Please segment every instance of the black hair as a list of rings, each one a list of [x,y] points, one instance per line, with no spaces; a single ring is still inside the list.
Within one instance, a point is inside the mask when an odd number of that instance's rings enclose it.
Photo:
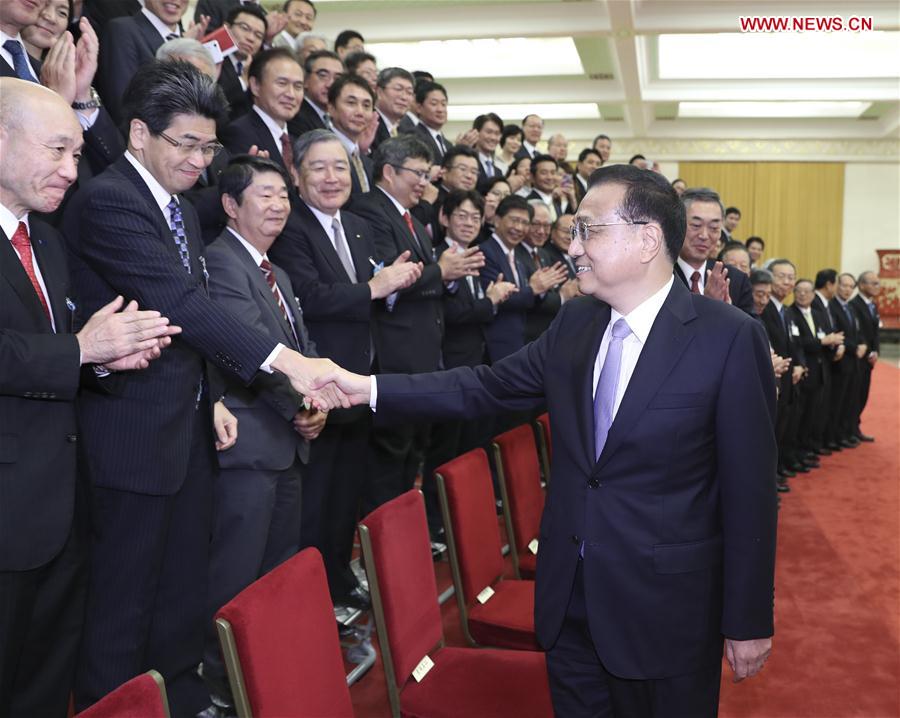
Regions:
[[[679,255],[684,239],[686,231],[685,208],[678,195],[666,179],[658,173],[645,171],[629,164],[627,165],[612,165],[594,170],[589,179],[589,189],[609,184],[622,186],[625,190],[621,205],[618,209],[618,214],[624,221],[656,221],[662,229],[668,256],[673,263]]]
[[[523,156],[515,158],[513,160],[509,165],[505,176],[507,178],[515,174],[518,167],[523,161],[530,161],[532,159],[524,155]]]
[[[259,5],[252,3],[238,4],[229,11],[225,18],[225,24],[232,25],[240,14],[246,14],[255,17],[263,22],[265,31],[268,32],[268,23],[265,12]]]
[[[763,284],[771,285],[775,279],[769,270],[756,268],[756,269],[751,270],[750,277],[750,282],[752,286]]]
[[[611,139],[608,135],[604,134],[598,134],[594,139],[592,145],[592,147],[597,145],[596,144],[599,140],[604,139],[610,142],[611,144]]]
[[[739,241],[732,240],[725,243],[717,257],[718,261],[722,261],[725,254],[733,250],[740,250],[745,252],[749,255],[748,249],[745,244]]]
[[[449,169],[453,161],[460,156],[472,158],[478,162],[478,153],[472,148],[465,145],[453,145],[447,150],[442,159],[441,166],[446,169]]]
[[[508,139],[513,136],[519,136],[521,142],[524,138],[524,133],[521,127],[517,125],[505,125],[502,129],[500,144],[502,148]]]
[[[490,178],[484,183],[482,187],[484,191],[481,193],[485,196],[499,183],[503,183],[509,186],[506,177],[500,177],[496,176]]]
[[[347,46],[352,40],[357,39],[364,43],[365,41],[364,37],[357,31],[348,29],[339,33],[336,38],[334,44],[335,51],[339,48]]]
[[[395,67],[383,68],[379,73],[377,81],[377,86],[384,89],[393,79],[400,78],[407,80],[411,85],[415,86],[415,79],[412,74],[403,68]]]
[[[182,61],[163,61],[153,60],[140,66],[132,77],[123,95],[123,116],[125,129],[134,118],[145,122],[153,136],[165,132],[177,115],[198,115],[218,122],[224,118],[228,108],[228,103],[222,90],[211,78],[190,64]]]
[[[584,162],[587,157],[592,154],[595,155],[602,160],[600,153],[591,147],[592,148],[585,148],[579,153],[578,158],[578,163]]]
[[[418,104],[424,103],[427,97],[431,92],[438,91],[442,92],[447,99],[448,96],[445,87],[439,83],[427,80],[418,82],[415,88],[415,99]]]
[[[352,74],[345,74],[336,79],[329,89],[328,96],[328,101],[331,105],[335,104],[342,91],[346,86],[350,85],[365,89],[366,93],[370,96],[374,105],[376,97],[374,92],[366,80],[358,75]]]
[[[644,155],[640,154],[636,154],[629,159],[628,164],[630,165],[636,161],[637,160],[645,160],[646,162],[646,158]]]
[[[502,119],[495,113],[492,112],[488,113],[482,114],[475,118],[473,125],[473,129],[480,130],[489,122],[496,124],[501,131],[501,134],[504,129],[504,125]]]
[[[315,62],[320,59],[325,58],[333,59],[339,62],[343,67],[343,60],[333,51],[322,49],[309,54],[304,62],[304,67],[305,77],[313,73],[312,68]]]
[[[348,73],[355,74],[357,69],[363,62],[370,61],[377,65],[377,61],[374,55],[364,51],[357,51],[346,56],[344,62]]]
[[[426,71],[416,70],[412,72],[416,85],[421,81],[425,81],[434,82],[434,77],[432,73]]]
[[[836,270],[829,268],[827,269],[823,269],[818,271],[815,278],[815,289],[822,289],[828,284],[835,283],[837,282],[838,274]]]
[[[300,66],[300,63],[296,55],[289,49],[282,47],[275,47],[262,50],[255,56],[250,65],[248,72],[248,77],[254,79],[261,83],[266,66],[271,62],[282,59],[291,61]]]
[[[760,237],[756,236],[751,236],[745,241],[745,245],[749,248],[752,243],[759,243],[763,250],[765,248],[765,244],[764,240]]]
[[[537,154],[532,158],[530,167],[531,175],[535,175],[537,166],[542,163],[552,163],[558,170],[559,164],[555,158],[548,154]]]
[[[375,181],[382,179],[385,165],[392,165],[401,166],[406,159],[420,159],[432,164],[433,160],[430,148],[422,140],[411,134],[401,134],[379,144],[373,157],[373,176]]]
[[[220,174],[217,181],[220,196],[228,195],[233,198],[238,205],[242,204],[243,193],[252,182],[255,175],[265,172],[272,172],[278,174],[284,181],[287,188],[292,186],[290,177],[282,165],[272,160],[248,154],[241,154],[231,158],[228,165]]]
[[[481,215],[484,216],[484,199],[480,193],[475,190],[452,190],[446,197],[441,207],[441,209],[447,218],[466,201],[471,201]]]
[[[282,7],[282,12],[287,12],[290,6],[294,2],[302,2],[308,5],[312,8],[313,12],[314,18],[317,17],[317,9],[313,1],[314,0],[285,0],[285,1]]]
[[[500,218],[504,217],[507,213],[513,210],[519,210],[526,211],[529,217],[529,221],[533,219],[534,213],[533,208],[524,197],[512,194],[500,201],[496,211],[496,216]]]
[[[731,206],[726,208],[724,213],[724,217],[730,214],[737,214],[739,218],[740,216],[741,218],[741,213],[739,209],[735,207]]]

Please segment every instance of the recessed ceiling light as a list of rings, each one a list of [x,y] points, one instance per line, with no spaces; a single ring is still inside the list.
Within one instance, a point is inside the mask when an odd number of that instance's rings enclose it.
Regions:
[[[747,117],[760,118],[858,118],[872,103],[851,101],[841,102],[822,101],[768,102],[680,102],[677,116],[684,118],[743,118]]]
[[[743,79],[766,78],[900,78],[900,32],[873,31],[857,33],[751,33],[663,34],[658,37],[659,79]]]
[[[454,105],[451,98],[448,108],[448,121],[470,121],[479,115],[494,112],[499,115],[504,122],[518,124],[527,114],[536,114],[546,120],[595,119],[602,119],[596,103],[534,103],[512,104],[478,105]]]
[[[376,43],[366,43],[366,50],[376,57],[380,68],[395,66],[411,70],[426,69],[438,79],[454,78],[502,77],[564,75],[581,75],[585,72],[572,38],[513,38]]]

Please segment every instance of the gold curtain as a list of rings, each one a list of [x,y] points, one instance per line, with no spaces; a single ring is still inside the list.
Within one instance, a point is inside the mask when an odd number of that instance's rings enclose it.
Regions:
[[[786,257],[796,264],[799,277],[814,278],[815,272],[826,267],[840,268],[843,219],[844,163],[720,162],[684,162],[679,164],[679,173],[689,187],[711,187],[719,193],[725,206],[737,206],[743,214],[735,236],[740,241],[754,235],[762,237],[766,243],[765,258]]]

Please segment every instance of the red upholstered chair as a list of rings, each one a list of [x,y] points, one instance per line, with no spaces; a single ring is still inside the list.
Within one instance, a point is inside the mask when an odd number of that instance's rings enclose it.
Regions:
[[[379,507],[364,518],[359,526],[362,549],[368,575],[378,636],[393,717],[440,718],[487,716],[494,718],[549,718],[552,714],[544,657],[539,652],[444,647],[441,617],[423,499],[418,491],[412,490]],[[419,667],[429,663],[433,665],[423,676]]]
[[[550,428],[549,414],[545,412],[539,416],[534,421],[534,426],[541,463],[544,481],[548,486],[550,482],[550,470],[552,458],[552,448]]]
[[[494,438],[492,444],[503,502],[504,514],[514,568],[518,578],[534,579],[536,562],[541,515],[544,507],[544,494],[540,484],[540,471],[533,431],[528,425],[521,425]]]
[[[239,718],[321,718],[352,718],[353,712],[342,659],[332,606],[321,555],[315,548],[309,548],[299,553],[249,586],[218,611],[215,619],[231,688]]]
[[[162,676],[153,669],[128,681],[93,705],[76,715],[75,718],[170,718],[165,686]]]
[[[534,582],[529,580],[502,580],[504,565],[499,528],[487,457],[483,449],[474,449],[437,468],[435,473],[441,505],[454,585],[461,616],[463,632],[470,644],[539,651],[534,632]]]

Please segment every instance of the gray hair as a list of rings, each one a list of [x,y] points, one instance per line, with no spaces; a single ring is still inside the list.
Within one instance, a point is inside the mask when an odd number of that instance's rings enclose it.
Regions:
[[[389,67],[381,70],[378,75],[377,82],[377,86],[384,89],[393,79],[400,78],[404,79],[410,82],[411,85],[415,86],[415,77],[408,71],[399,67]]]
[[[766,284],[771,285],[774,280],[773,274],[767,269],[753,269],[750,274],[750,281],[751,285]]]
[[[693,202],[717,203],[720,207],[723,219],[725,215],[725,208],[718,193],[709,188],[703,187],[699,188],[692,188],[688,189],[681,195],[681,199],[684,205],[686,213],[689,211]]]
[[[338,142],[346,153],[346,150],[343,144],[335,133],[329,130],[323,129],[315,129],[304,133],[296,140],[293,146],[293,158],[294,168],[299,170],[306,155],[312,146],[327,142]]]
[[[216,80],[215,73],[216,64],[209,50],[196,39],[180,37],[165,42],[157,49],[155,57],[161,61],[175,61],[180,60],[187,61],[192,58],[206,65],[210,71],[206,73]]]
[[[548,205],[543,200],[539,199],[529,199],[528,204],[534,208],[542,207],[550,213],[550,209]]]
[[[384,167],[388,165],[400,166],[408,159],[419,159],[427,161],[429,164],[434,163],[430,148],[420,139],[411,134],[400,134],[381,143],[376,150],[374,157],[374,166],[373,175],[376,182],[382,179]]]
[[[325,36],[311,32],[302,32],[296,37],[295,44],[298,49],[302,49],[305,44],[308,40],[319,40],[326,44],[326,48],[328,45],[328,41]]]

